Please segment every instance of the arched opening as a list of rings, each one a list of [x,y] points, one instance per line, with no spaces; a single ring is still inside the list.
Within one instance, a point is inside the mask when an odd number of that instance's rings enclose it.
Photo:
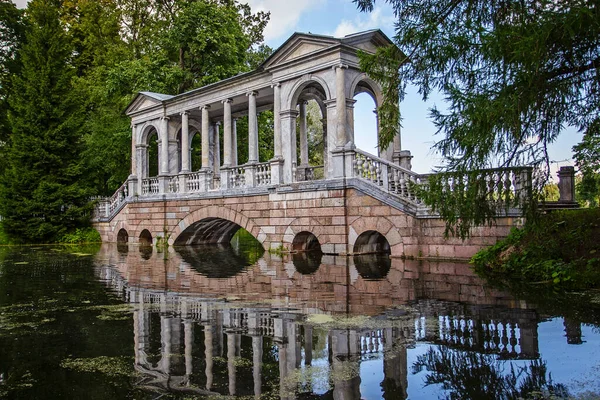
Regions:
[[[147,144],[146,155],[147,164],[146,177],[153,177],[158,176],[159,172],[159,152],[158,135],[157,130],[153,129],[148,136],[148,140]]]
[[[326,145],[325,140],[326,135],[325,130],[324,103],[317,100],[319,97],[311,95],[312,91],[301,95],[301,100],[298,106],[299,116],[297,120],[297,157],[298,175],[297,180],[301,181],[306,180],[316,180],[324,178],[325,152]]]
[[[238,230],[242,229],[240,225],[225,219],[214,217],[208,217],[195,222],[182,231],[174,242],[174,246],[196,245],[213,244],[229,244]]]
[[[201,147],[202,143],[201,134],[196,128],[190,126],[189,137],[188,135],[189,143],[189,152],[188,156],[189,164],[190,171],[199,171],[202,167],[201,163],[202,161],[202,151]],[[177,154],[179,155],[178,160],[178,171],[182,171],[183,166],[182,139],[182,133],[180,129],[177,134]]]
[[[262,245],[247,231],[231,221],[217,218],[206,218],[191,225],[177,239],[174,244],[176,250],[187,264],[201,274],[211,278],[228,278],[236,275],[257,262],[264,252]]]
[[[314,80],[306,83],[298,89],[292,98],[292,106],[297,112],[296,128],[295,143],[295,155],[292,159],[296,164],[296,181],[316,180],[324,178],[327,167],[327,150],[328,146],[327,125],[327,116],[325,103],[327,96],[325,88],[319,83]]]
[[[202,150],[201,146],[202,142],[201,135],[198,131],[192,134],[190,145],[190,165],[191,171],[199,171],[202,167]]]
[[[292,242],[292,250],[299,252],[316,251],[321,252],[321,247],[319,242],[316,236],[310,232],[306,231],[302,231],[295,236]]]
[[[385,149],[380,149],[378,145],[378,120],[376,112],[377,106],[374,96],[370,90],[359,84],[357,87],[354,97],[355,102],[353,111],[354,119],[354,141],[357,148],[377,156],[383,156],[382,151]]]
[[[152,246],[153,240],[151,233],[146,229],[145,229],[140,233],[139,240],[140,245],[145,246]]]
[[[353,254],[370,254],[379,253],[389,255],[391,252],[390,246],[385,236],[378,232],[373,230],[369,230],[364,232],[356,239],[353,250]]]
[[[118,231],[117,238],[117,243],[128,243],[128,234],[126,230],[122,228]]]

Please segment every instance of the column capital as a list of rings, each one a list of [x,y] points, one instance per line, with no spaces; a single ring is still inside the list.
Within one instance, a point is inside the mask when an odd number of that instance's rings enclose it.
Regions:
[[[204,105],[203,105],[197,108],[201,109],[199,110],[204,110],[204,109],[208,110],[212,107],[208,104]]]
[[[258,95],[258,91],[253,91],[255,90],[251,91],[250,91],[246,93],[246,96],[250,97],[251,96],[256,96]]]
[[[231,103],[233,102],[233,99],[229,98],[225,99],[221,101],[222,104]]]
[[[339,62],[341,63],[335,64],[337,65],[332,66],[332,69],[336,70],[337,69],[348,69],[350,65]]]
[[[272,81],[270,87],[273,88],[280,87],[281,85],[281,83],[277,81]]]
[[[167,120],[167,121],[171,119],[170,118],[169,116],[164,116],[160,117],[161,122],[162,121]]]
[[[181,117],[182,116],[187,115],[189,115],[189,111],[185,110],[187,111],[184,111],[180,112]]]
[[[284,110],[279,112],[281,117],[286,117],[297,118],[299,114],[299,111],[297,110]]]
[[[324,100],[323,102],[327,108],[335,108],[337,103],[337,100],[335,99]]]
[[[214,124],[218,127],[223,123],[220,121],[215,121]]]

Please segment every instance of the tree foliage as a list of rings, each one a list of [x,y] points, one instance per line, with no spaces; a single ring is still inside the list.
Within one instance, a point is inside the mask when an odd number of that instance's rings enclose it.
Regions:
[[[89,218],[89,192],[82,183],[81,136],[82,114],[77,95],[72,86],[75,69],[72,64],[72,49],[59,20],[58,2],[50,0],[35,0],[30,3],[28,15],[29,28],[26,34],[26,41],[19,53],[22,63],[21,73],[13,78],[8,100],[10,107],[8,117],[11,132],[8,143],[7,156],[8,164],[0,182],[0,213],[3,217],[4,231],[17,239],[38,242],[47,241],[75,227],[84,225]]]
[[[434,90],[443,93],[448,109],[433,108],[430,115],[442,138],[433,147],[446,159],[442,170],[458,176],[469,170],[526,165],[541,167],[545,172],[534,188],[541,188],[547,179],[548,163],[547,146],[568,126],[576,127],[587,135],[596,135],[594,126],[598,126],[600,103],[600,3],[590,0],[509,0],[497,1],[463,0],[444,1],[434,0],[386,0],[393,7],[396,18],[394,42],[406,57],[384,48],[374,55],[365,55],[361,64],[368,73],[397,91],[390,91],[382,108],[388,107],[396,101],[395,94],[403,98],[406,84],[415,85],[425,100]],[[393,139],[389,132],[399,124],[399,116],[389,113],[382,115],[381,144],[385,146]],[[354,0],[361,11],[372,11],[375,0]],[[432,204],[443,207],[439,195]]]
[[[262,44],[262,34],[269,17],[268,12],[253,13],[248,5],[229,0],[33,0],[23,14],[9,0],[0,0],[0,161],[0,174],[4,183],[0,199],[0,214],[5,217],[5,231],[24,240],[43,241],[55,239],[64,233],[86,223],[80,218],[85,214],[80,195],[109,195],[125,181],[130,172],[131,142],[130,120],[122,112],[137,92],[148,91],[176,94],[256,68],[272,51]],[[79,186],[77,182],[87,182],[91,187],[91,192]]]

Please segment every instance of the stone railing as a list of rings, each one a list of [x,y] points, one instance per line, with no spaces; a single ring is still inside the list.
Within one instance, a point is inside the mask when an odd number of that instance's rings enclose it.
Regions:
[[[300,182],[303,181],[308,181],[324,179],[324,165],[318,166],[298,166],[295,173],[296,181]]]
[[[266,186],[271,185],[271,165],[269,162],[263,163],[255,164],[255,180],[256,186]]]
[[[96,202],[96,204],[93,213],[93,219],[103,218],[107,218],[120,208],[121,205],[126,202],[126,200],[129,194],[128,191],[128,181],[125,181],[115,192],[111,197],[100,197],[92,198],[91,200]]]
[[[180,191],[180,180],[178,176],[174,176],[169,179],[169,185],[168,187],[169,193],[179,193]]]
[[[520,196],[530,196],[532,168],[528,167],[500,168],[479,170],[459,176],[448,174],[419,174],[370,154],[357,149],[352,154],[353,176],[367,181],[394,195],[416,204],[423,204],[416,191],[417,186],[428,185],[428,180],[434,177],[441,180],[440,184],[448,191],[466,190],[473,185],[477,185],[478,189],[488,201],[506,204],[513,203]]]
[[[479,193],[488,201],[497,203],[508,204],[513,203],[521,197],[531,195],[531,190],[532,168],[528,167],[514,167],[512,168],[507,168],[485,169],[474,171],[463,176],[453,176],[450,174],[440,174],[436,176],[440,179],[439,183],[445,191],[465,191],[470,187],[475,184]]]
[[[353,176],[370,182],[375,185],[380,187],[385,191],[396,195],[401,198],[414,203],[421,203],[421,200],[416,196],[415,185],[425,183],[428,175],[421,175],[388,161],[357,149],[354,151],[353,160]]]
[[[159,192],[159,178],[157,177],[154,177],[150,178],[146,178],[142,180],[142,186],[141,190],[143,195],[158,194]]]
[[[236,166],[229,168],[221,168],[222,177],[224,172],[227,177],[228,188],[238,188],[246,186],[246,169],[242,166]]]
[[[121,204],[125,202],[125,201],[128,196],[128,181],[122,184],[112,196],[108,199],[109,209],[109,214],[116,210]]]

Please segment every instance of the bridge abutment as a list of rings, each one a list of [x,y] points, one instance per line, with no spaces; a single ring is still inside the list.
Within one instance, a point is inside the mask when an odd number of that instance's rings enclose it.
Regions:
[[[444,222],[438,218],[421,218],[384,203],[368,193],[355,188],[303,191],[277,191],[270,193],[196,199],[139,199],[128,202],[110,222],[99,222],[95,224],[104,242],[116,242],[127,233],[128,243],[142,243],[141,233],[148,230],[155,244],[159,240],[166,240],[169,245],[190,244],[227,243],[239,228],[244,228],[258,240],[266,250],[279,249],[294,251],[294,240],[300,234],[310,233],[316,238],[324,254],[346,255],[381,250],[384,246],[392,257],[468,258],[483,247],[494,244],[498,239],[506,236],[516,220],[512,218],[498,218],[496,226],[475,228],[471,237],[466,240],[444,237]],[[388,244],[382,245],[378,241],[363,238],[375,233],[381,235]]]

